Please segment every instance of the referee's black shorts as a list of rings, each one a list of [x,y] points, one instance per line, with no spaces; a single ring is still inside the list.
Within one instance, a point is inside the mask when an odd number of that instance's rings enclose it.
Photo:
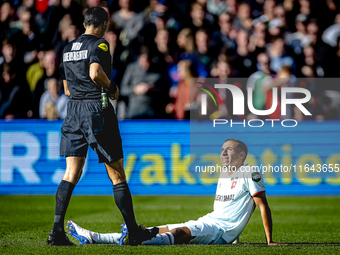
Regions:
[[[62,133],[60,148],[60,156],[73,156],[86,157],[89,144],[98,156],[99,163],[105,162],[106,163],[115,162],[123,157],[122,142],[119,130],[117,118],[114,111],[113,106],[109,103],[107,109],[102,109],[101,103],[100,101],[78,100],[69,100],[67,107],[67,116],[62,125],[61,131]]]

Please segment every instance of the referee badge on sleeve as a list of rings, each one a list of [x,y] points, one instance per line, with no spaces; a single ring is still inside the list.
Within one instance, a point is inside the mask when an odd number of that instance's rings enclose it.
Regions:
[[[104,51],[107,51],[108,50],[108,46],[104,43],[102,43],[97,46]]]
[[[253,172],[252,175],[252,180],[256,182],[259,182],[261,180],[261,176],[260,173],[257,172]]]

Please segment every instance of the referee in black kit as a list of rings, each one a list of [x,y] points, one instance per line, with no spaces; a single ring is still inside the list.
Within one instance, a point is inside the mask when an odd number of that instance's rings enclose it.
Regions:
[[[128,227],[130,243],[136,245],[155,236],[157,230],[149,230],[137,225],[134,214],[131,195],[126,180],[123,165],[122,141],[120,135],[117,118],[112,105],[108,102],[108,98],[117,99],[119,95],[119,91],[116,85],[109,80],[111,72],[111,59],[108,42],[103,37],[106,31],[108,20],[108,13],[102,7],[92,7],[84,15],[84,21],[85,33],[65,47],[63,55],[63,60],[60,66],[60,71],[64,86],[65,94],[70,97],[67,107],[67,116],[63,123],[61,130],[62,134],[60,148],[60,155],[66,157],[66,171],[56,193],[56,201],[54,223],[53,228],[48,236],[47,243],[53,245],[74,245],[67,237],[64,230],[64,217],[74,188],[81,176],[89,144],[97,154],[99,162],[104,162],[109,177],[113,184],[114,199]]]

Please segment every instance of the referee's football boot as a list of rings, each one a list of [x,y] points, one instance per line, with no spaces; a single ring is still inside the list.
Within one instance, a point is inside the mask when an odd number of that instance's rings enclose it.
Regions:
[[[82,244],[90,244],[94,243],[92,239],[91,232],[77,225],[77,224],[70,220],[68,220],[67,225],[68,232],[71,236],[75,238]]]
[[[64,231],[55,231],[52,229],[49,234],[47,241],[48,246],[49,245],[56,246],[77,246],[73,243],[72,243],[66,235]]]
[[[159,228],[155,227],[151,229],[146,229],[146,228],[142,226],[138,226],[138,232],[134,235],[129,234],[125,221],[122,225],[121,233],[122,232],[121,236],[119,239],[118,244],[121,245],[129,245],[134,246],[142,244],[145,241],[150,240],[158,234],[159,230]]]

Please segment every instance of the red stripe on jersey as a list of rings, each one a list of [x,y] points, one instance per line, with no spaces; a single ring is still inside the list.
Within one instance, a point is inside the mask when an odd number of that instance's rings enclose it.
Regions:
[[[168,233],[165,233],[169,239],[169,243],[172,244],[171,239],[171,238]]]
[[[256,193],[251,197],[257,196],[256,195],[264,192],[266,191],[261,191]]]

